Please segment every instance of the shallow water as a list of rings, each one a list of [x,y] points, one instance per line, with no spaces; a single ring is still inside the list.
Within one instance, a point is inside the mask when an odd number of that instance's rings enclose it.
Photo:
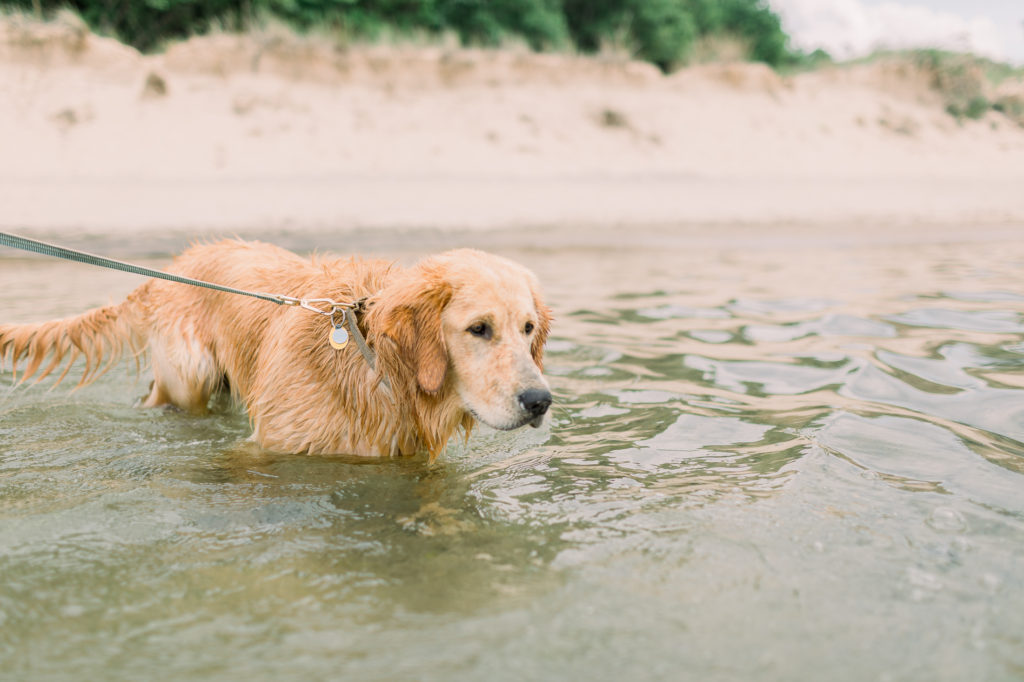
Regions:
[[[372,461],[259,454],[245,445],[246,417],[226,409],[207,419],[133,408],[147,381],[122,368],[81,391],[10,388],[10,373],[3,374],[0,404],[0,677],[7,679],[398,679],[1007,680],[1024,678],[1024,444],[1024,245],[1013,232],[894,230],[831,232],[729,228],[589,234],[563,230],[496,235],[365,235],[344,240],[356,249],[405,257],[451,243],[474,243],[512,256],[538,271],[558,318],[546,360],[558,404],[546,428],[505,434],[481,431],[429,468],[423,459]],[[4,254],[0,263],[0,311],[8,321],[52,317],[117,298],[139,282],[129,276]],[[292,248],[333,247],[326,236],[279,235]],[[122,241],[97,245],[132,256]]]

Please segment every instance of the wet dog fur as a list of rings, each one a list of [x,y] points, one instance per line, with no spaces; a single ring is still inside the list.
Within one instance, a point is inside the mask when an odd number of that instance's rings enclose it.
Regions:
[[[168,272],[246,290],[341,301],[368,300],[358,323],[378,360],[375,372],[351,342],[341,351],[328,345],[331,321],[325,316],[256,299],[156,279],[148,280],[119,304],[94,309],[74,317],[35,324],[0,325],[0,368],[25,364],[19,379],[43,378],[65,363],[61,380],[79,355],[86,360],[81,384],[94,379],[124,355],[149,358],[154,379],[144,407],[172,406],[194,414],[206,413],[211,396],[226,387],[247,410],[258,446],[277,452],[379,456],[407,455],[427,451],[432,462],[456,432],[468,432],[478,420],[500,430],[539,424],[552,398],[541,372],[543,351],[552,319],[533,273],[512,261],[476,250],[462,249],[431,256],[406,269],[382,260],[303,258],[275,246],[256,242],[225,241],[192,247],[174,260]]]

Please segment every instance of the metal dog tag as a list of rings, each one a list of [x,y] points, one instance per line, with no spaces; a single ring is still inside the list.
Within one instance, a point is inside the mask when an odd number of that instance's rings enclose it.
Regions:
[[[329,337],[329,342],[332,348],[338,350],[342,350],[347,346],[349,339],[349,334],[344,327],[339,326],[337,327],[333,327]]]

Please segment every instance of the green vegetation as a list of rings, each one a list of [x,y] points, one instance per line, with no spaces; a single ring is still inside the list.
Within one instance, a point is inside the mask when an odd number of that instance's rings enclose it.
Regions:
[[[1007,79],[1024,75],[1024,70],[976,56],[947,52],[939,50],[921,50],[911,54],[911,61],[931,75],[933,88],[940,93],[945,101],[947,112],[956,118],[981,119],[991,110],[999,112],[1018,123],[1024,126],[1024,104],[1019,96],[1006,96],[990,99],[992,87]]]
[[[992,104],[993,110],[1001,113],[1011,120],[1024,127],[1024,96],[1016,95],[1012,95],[1002,97]]]
[[[163,42],[209,31],[212,27],[243,31],[269,18],[280,20],[301,31],[316,29],[334,34],[345,40],[376,39],[385,34],[441,36],[453,32],[465,45],[496,46],[511,40],[524,41],[536,50],[576,49],[592,53],[609,47],[623,49],[668,71],[686,63],[699,39],[718,36],[734,38],[746,46],[749,58],[781,69],[821,60],[821,54],[812,58],[792,50],[777,15],[770,10],[765,0],[136,0],[0,0],[0,6],[28,10],[47,15],[66,7],[78,12],[94,31],[112,35],[144,51],[158,48]]]
[[[965,119],[980,120],[991,111],[999,113],[1024,128],[1024,94],[1012,87],[1008,89],[998,88],[1005,81],[1024,81],[1024,68],[1019,67],[971,54],[934,49],[918,49],[902,51],[880,51],[862,59],[854,60],[851,64],[868,64],[884,61],[913,66],[927,78],[927,85],[940,96],[946,112],[961,122]]]

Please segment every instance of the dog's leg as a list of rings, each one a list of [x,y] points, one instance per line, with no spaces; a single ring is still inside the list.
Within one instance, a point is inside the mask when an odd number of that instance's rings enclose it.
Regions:
[[[150,393],[143,404],[144,408],[171,405],[191,414],[207,414],[209,400],[214,391],[222,385],[223,374],[216,363],[211,349],[193,338],[183,337],[171,342],[161,338],[152,338],[150,346],[154,379]]]

